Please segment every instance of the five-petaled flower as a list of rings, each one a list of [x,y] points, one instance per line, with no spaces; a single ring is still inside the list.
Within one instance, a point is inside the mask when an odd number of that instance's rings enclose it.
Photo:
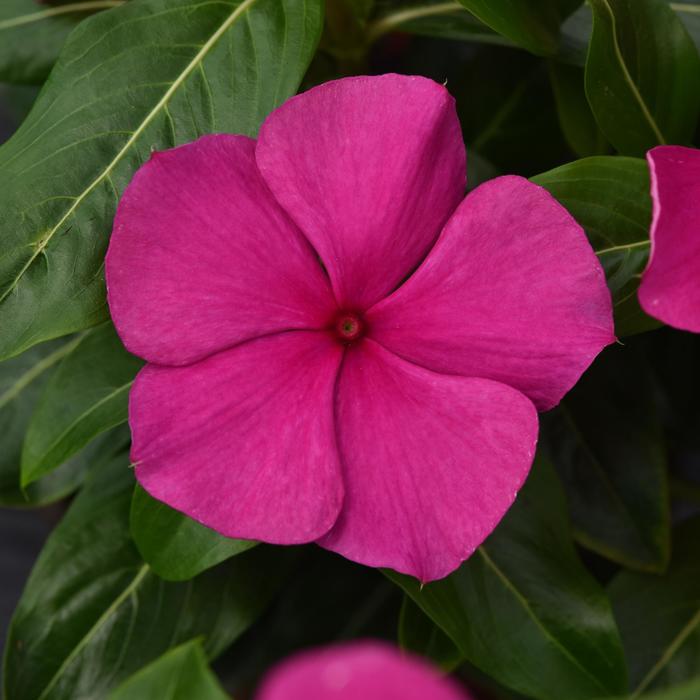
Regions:
[[[387,644],[374,641],[361,641],[305,651],[284,661],[271,671],[263,683],[256,700],[468,700],[468,694],[447,677],[444,677],[420,658],[403,654]]]
[[[136,379],[130,398],[132,456],[139,482],[151,495],[225,535],[283,544],[314,541],[359,563],[389,567],[427,581],[446,576],[477,548],[511,505],[531,466],[538,432],[537,412],[555,406],[603,347],[613,340],[611,301],[602,270],[580,226],[546,191],[519,177],[505,176],[483,184],[464,199],[466,158],[453,100],[445,88],[425,78],[387,75],[332,81],[291,99],[266,118],[257,140],[235,135],[213,135],[153,156],[136,174],[120,202],[106,262],[109,306],[125,347],[149,362]]]
[[[641,306],[650,315],[676,328],[700,333],[700,150],[676,146],[661,146],[653,149],[647,155],[651,173],[654,211],[651,232],[651,253],[649,263],[642,277],[638,293]]]

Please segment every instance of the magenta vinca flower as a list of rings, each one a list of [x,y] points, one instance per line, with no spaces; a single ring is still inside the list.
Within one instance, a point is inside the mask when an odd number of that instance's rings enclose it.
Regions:
[[[580,227],[546,191],[519,177],[500,177],[465,195],[465,154],[453,100],[443,87],[425,78],[386,75],[332,81],[289,100],[264,121],[257,141],[238,135],[213,135],[153,156],[136,174],[120,202],[106,263],[109,308],[125,346],[149,362],[137,377],[129,401],[137,480],[151,495],[226,536],[289,544],[313,541],[362,564],[389,567],[427,581],[445,576],[466,559],[493,529],[515,498],[533,460],[538,428],[536,410],[554,406],[613,336],[611,302],[602,270]]]
[[[649,151],[647,155],[651,173],[654,212],[651,230],[651,254],[638,291],[639,301],[645,312],[667,324],[680,329],[700,332],[700,150],[676,146],[660,146]]]
[[[449,678],[445,677],[418,657],[403,654],[387,644],[373,641],[361,641],[302,652],[284,661],[271,671],[263,683],[255,700],[469,700],[469,696]]]

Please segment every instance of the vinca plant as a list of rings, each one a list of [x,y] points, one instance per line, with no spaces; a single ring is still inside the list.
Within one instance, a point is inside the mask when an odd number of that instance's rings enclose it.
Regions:
[[[0,553],[17,551],[20,521],[51,524],[19,597],[3,594],[15,612],[4,621],[3,694],[12,700],[700,700],[700,40],[700,4],[685,0],[3,0],[0,4],[0,504],[3,516]]]

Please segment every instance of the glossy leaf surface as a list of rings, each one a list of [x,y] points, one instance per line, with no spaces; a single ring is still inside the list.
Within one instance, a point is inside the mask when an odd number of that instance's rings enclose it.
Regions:
[[[585,230],[604,268],[614,304],[616,334],[621,337],[653,328],[660,324],[644,314],[638,303],[636,293],[641,273],[645,268],[649,253],[649,227],[651,219],[651,198],[649,192],[649,176],[646,163],[640,159],[600,156],[573,162],[536,176],[532,180],[550,191],[557,200],[564,205]]]
[[[140,0],[88,18],[73,32],[31,113],[14,136],[0,148],[0,231],[4,240],[0,266],[0,358],[9,357],[38,342],[94,325],[106,318],[103,260],[118,198],[135,170],[156,150],[162,150],[214,131],[254,135],[265,115],[296,90],[315,47],[322,22],[320,0],[221,0]]]
[[[641,156],[651,147],[662,143],[687,144],[694,133],[700,111],[700,59],[693,43],[681,21],[665,0],[589,0],[595,17],[586,65],[586,93],[601,130],[617,150],[624,155]]]
[[[697,677],[697,666],[700,649],[700,547],[700,519],[697,517],[680,525],[673,533],[673,555],[668,571],[662,576],[622,571],[610,584],[609,591],[622,637],[630,675],[630,684],[637,694],[649,690],[670,687]]]
[[[580,563],[571,542],[563,494],[551,466],[539,459],[515,504],[479,550],[453,574],[442,580],[421,587],[416,580],[391,572],[388,577],[399,583],[424,612],[450,636],[466,659],[501,683],[524,694],[544,700],[581,700],[619,694],[626,689],[626,676],[621,643],[606,595]]]
[[[209,668],[200,640],[193,640],[171,650],[138,672],[121,685],[109,696],[109,700],[187,700],[228,700],[229,696],[222,689],[216,677]]]
[[[27,485],[61,465],[99,434],[126,421],[128,416],[128,393],[136,373],[143,363],[124,349],[112,325],[107,323],[81,336],[78,343],[63,359],[42,394],[28,427],[23,446],[21,468],[23,485]]]
[[[144,489],[137,485],[131,503],[130,526],[132,535],[142,557],[158,575],[167,580],[187,580],[209,568],[256,545],[255,541],[237,540],[225,537],[151,497]]]
[[[625,566],[644,570],[663,571],[668,562],[670,541],[670,513],[663,431],[655,403],[655,388],[649,369],[640,353],[633,345],[613,346],[605,350],[556,410],[542,416],[542,438],[550,449],[550,456],[562,478],[576,535],[581,544]]]
[[[248,627],[268,603],[281,581],[285,558],[274,549],[259,548],[186,583],[168,583],[156,576],[140,557],[129,536],[128,521],[133,479],[125,453],[95,473],[47,542],[33,570],[12,621],[7,642],[4,677],[6,700],[70,700],[103,696],[125,678],[172,647],[195,636],[204,635],[204,648],[209,658],[217,655]]]

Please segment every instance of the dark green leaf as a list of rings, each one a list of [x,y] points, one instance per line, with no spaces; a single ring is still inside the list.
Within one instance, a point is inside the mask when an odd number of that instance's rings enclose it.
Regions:
[[[508,45],[512,46],[513,42],[497,33],[478,19],[455,0],[425,0],[421,3],[415,3],[395,8],[377,17],[368,27],[368,41],[374,41],[390,31],[398,31],[440,38]]]
[[[631,686],[637,695],[647,690],[669,687],[681,682],[697,678],[700,651],[700,517],[680,525],[674,533],[672,561],[664,576],[627,572],[621,572],[610,584],[609,591],[622,637],[629,670]]]
[[[680,20],[665,0],[589,0],[595,17],[586,65],[586,93],[600,128],[616,149],[625,155],[640,156],[653,146],[665,143],[688,143],[694,133],[700,111],[700,62],[696,48]]]
[[[216,677],[208,667],[207,660],[199,640],[193,640],[171,650],[131,677],[109,696],[109,700],[175,700],[230,700],[228,695],[222,689]]]
[[[402,649],[426,657],[446,671],[452,671],[463,661],[463,657],[453,641],[432,621],[410,597],[406,595],[401,608],[398,633],[399,643]]]
[[[133,494],[130,519],[131,532],[139,552],[155,573],[167,580],[181,581],[190,579],[207,569],[254,546],[257,542],[227,538],[151,497],[145,490],[137,486]]]
[[[621,644],[607,597],[577,558],[569,532],[563,494],[550,465],[540,458],[513,506],[496,530],[468,561],[447,578],[421,587],[414,579],[393,573],[388,573],[411,597],[454,641],[466,659],[504,685],[542,700],[581,700],[623,693],[626,688],[625,668]]]
[[[205,636],[205,651],[210,658],[220,653],[256,619],[284,579],[286,553],[260,546],[186,583],[168,583],[157,577],[141,559],[129,536],[129,511],[134,479],[125,454],[95,472],[49,539],[32,572],[10,626],[6,650],[4,677],[6,700],[73,700],[102,697],[121,681],[175,645],[199,635]]]
[[[80,484],[87,469],[93,465],[99,454],[113,442],[124,442],[111,436],[103,442],[91,446],[65,463],[60,468],[22,490],[20,486],[20,465],[22,444],[30,419],[44,388],[62,360],[75,348],[80,338],[65,338],[36,346],[17,357],[0,363],[0,504],[8,506],[32,506],[43,505],[59,499],[69,493]]]
[[[585,95],[584,84],[584,73],[581,68],[550,60],[549,65],[551,81],[561,128],[572,151],[579,157],[585,157],[604,154],[610,150],[607,142],[599,128],[591,111]]]
[[[126,421],[128,416],[128,393],[136,373],[143,363],[125,350],[112,325],[108,323],[85,333],[65,357],[45,388],[30,422],[24,441],[21,467],[22,485],[26,486],[59,466],[99,434]]]
[[[550,455],[563,479],[576,536],[581,544],[625,566],[644,570],[663,571],[668,562],[670,539],[670,519],[663,430],[656,412],[654,386],[649,370],[640,353],[632,346],[614,346],[605,350],[556,410],[542,416],[542,435],[550,450]]]
[[[68,35],[79,21],[96,12],[116,7],[123,4],[124,0],[76,0],[56,6],[41,5],[35,0],[3,0],[0,4],[0,80],[8,82],[27,83],[41,83],[46,78],[58,55]]]
[[[0,262],[0,359],[11,356],[40,341],[93,325],[107,318],[102,264],[117,200],[132,175],[154,149],[165,149],[213,131],[254,135],[265,115],[297,89],[321,32],[321,0],[139,0],[96,15],[80,23],[67,42],[57,64],[27,120],[0,150],[0,228],[4,250]]]
[[[672,7],[683,22],[687,30],[697,47],[700,51],[700,3],[695,0],[676,0],[670,3]]]
[[[578,3],[569,1],[557,0],[459,0],[461,4],[484,23],[516,44],[538,55],[551,55],[557,51],[559,42],[559,28],[562,21]]]
[[[646,163],[640,159],[601,156],[576,161],[536,176],[531,180],[547,189],[558,201],[562,203],[584,228],[603,266],[614,303],[616,334],[621,337],[657,327],[658,323],[643,313],[637,300],[637,289],[640,276],[646,265],[649,252],[649,228],[651,220],[651,200],[649,192],[649,175]]]

